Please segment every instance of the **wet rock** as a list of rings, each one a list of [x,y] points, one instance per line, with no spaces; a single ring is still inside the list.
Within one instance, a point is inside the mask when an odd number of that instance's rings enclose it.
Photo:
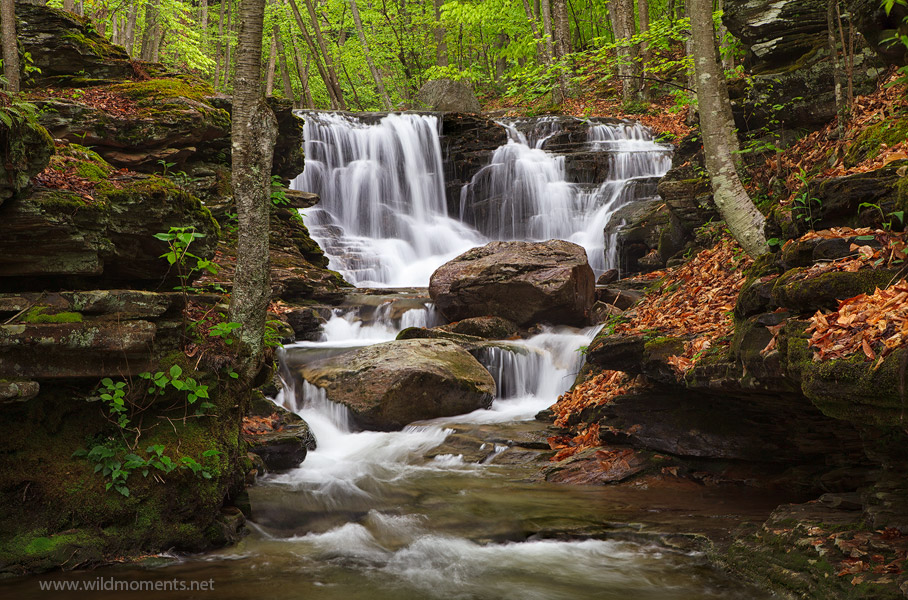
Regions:
[[[587,361],[608,370],[614,370],[637,374],[641,373],[645,347],[645,341],[643,335],[610,335],[606,332],[600,332],[589,345],[587,352]]]
[[[480,113],[482,109],[473,91],[466,83],[445,78],[427,81],[418,92],[418,101],[424,107],[432,111],[466,113]]]
[[[320,338],[322,327],[326,321],[316,309],[309,307],[303,307],[299,308],[293,308],[284,313],[285,318],[290,326],[294,331],[296,340],[301,341],[316,341]]]
[[[269,472],[282,471],[296,468],[304,461],[309,450],[314,450],[316,446],[316,441],[307,424],[297,416],[296,420],[284,419],[273,431],[252,435],[244,434],[243,438],[249,446],[250,451],[260,456]]]
[[[450,340],[403,340],[384,343],[348,352],[299,367],[304,379],[326,391],[328,399],[348,407],[357,425],[366,429],[387,430],[399,429],[414,421],[460,414],[489,407],[495,392],[495,383],[488,371],[467,352]]]
[[[600,485],[619,482],[627,480],[641,472],[646,468],[646,460],[642,455],[632,450],[626,450],[622,458],[614,461],[601,459],[602,448],[592,448],[578,453],[546,470],[545,480],[549,482],[576,485]]]
[[[606,321],[611,317],[622,315],[624,311],[612,305],[598,301],[592,306],[593,320],[597,323],[602,323]]]
[[[463,186],[471,182],[476,173],[488,165],[494,152],[498,147],[507,143],[508,137],[505,128],[492,120],[476,115],[460,113],[444,113],[441,118],[442,123],[440,140],[443,153],[443,164],[445,171],[445,192],[449,214],[460,214],[461,190]]]
[[[515,323],[506,319],[500,317],[488,316],[482,317],[474,317],[465,319],[439,327],[439,329],[455,333],[473,336],[486,339],[504,339],[509,338],[517,334],[518,329]]]
[[[596,288],[596,301],[612,305],[621,310],[628,310],[637,304],[646,295],[638,290],[626,289],[614,287]]]
[[[596,282],[597,286],[604,286],[614,282],[619,279],[619,273],[617,269],[608,269],[600,275]]]
[[[559,239],[540,243],[522,242],[494,242],[469,251],[450,261],[435,271],[430,280],[429,292],[438,309],[450,320],[457,320],[478,316],[492,315],[508,319],[522,326],[543,322],[558,324],[581,325],[588,322],[594,298],[594,276],[582,247]]]
[[[877,287],[886,288],[897,276],[897,272],[884,269],[867,269],[854,272],[836,271],[827,272],[816,276],[807,276],[802,269],[792,269],[775,280],[771,292],[771,299],[775,306],[787,308],[799,313],[812,313],[819,309],[837,309],[839,300],[848,299],[863,293],[872,294]]]

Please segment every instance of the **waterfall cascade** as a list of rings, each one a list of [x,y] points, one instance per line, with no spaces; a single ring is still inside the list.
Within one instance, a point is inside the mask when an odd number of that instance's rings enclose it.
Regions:
[[[554,117],[502,121],[510,140],[494,152],[490,160],[461,191],[460,215],[452,219],[446,210],[439,118],[433,114],[389,114],[376,122],[336,113],[305,113],[306,168],[293,187],[320,194],[322,204],[307,210],[306,221],[312,235],[326,251],[333,267],[356,285],[379,287],[426,286],[432,270],[464,251],[492,240],[528,240],[565,239],[584,246],[596,273],[615,266],[614,254],[605,253],[604,227],[618,207],[652,193],[652,186],[637,186],[638,182],[663,175],[670,167],[670,149],[653,141],[651,133],[639,124],[591,122],[586,131],[586,151],[607,155],[609,173],[605,181],[571,182],[566,174],[565,157],[548,151],[547,143],[560,133],[563,121]]]

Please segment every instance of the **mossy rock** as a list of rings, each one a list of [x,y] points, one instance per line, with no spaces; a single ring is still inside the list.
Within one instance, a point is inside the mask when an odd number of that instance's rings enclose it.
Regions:
[[[792,269],[775,280],[771,293],[772,302],[777,306],[788,308],[797,313],[811,313],[820,309],[836,309],[840,300],[848,299],[863,293],[872,294],[876,288],[884,288],[891,284],[897,272],[881,269],[863,269],[856,272],[833,271],[804,279],[804,269]]]
[[[0,164],[0,203],[26,188],[31,178],[46,167],[54,152],[54,144],[48,133],[34,117],[14,117],[12,127],[0,122],[0,153],[4,157]],[[0,111],[6,111],[1,107]]]
[[[865,161],[875,159],[880,153],[884,144],[889,147],[896,145],[908,139],[908,117],[904,116],[896,119],[882,119],[877,123],[862,128],[860,132],[848,145],[843,161],[846,168],[852,168]]]
[[[877,367],[860,352],[846,359],[815,361],[811,360],[802,365],[802,391],[827,416],[863,425],[884,426],[900,426],[903,422],[905,407],[905,365],[908,360],[908,349],[902,348],[887,356]]]

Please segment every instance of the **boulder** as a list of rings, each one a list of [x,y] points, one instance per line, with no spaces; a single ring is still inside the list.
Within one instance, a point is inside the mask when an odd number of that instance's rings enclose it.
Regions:
[[[414,421],[461,414],[490,406],[496,389],[492,376],[475,358],[452,341],[416,339],[388,342],[347,352],[302,366],[300,372],[305,380],[325,390],[328,399],[347,407],[358,427],[379,430],[397,430]]]
[[[584,249],[576,244],[560,240],[551,240],[544,242],[492,242],[482,247],[472,249],[442,266],[434,272],[430,280],[429,292],[438,309],[448,320],[458,320],[480,316],[493,315],[507,319],[521,326],[544,322],[555,324],[582,325],[588,323],[595,294],[595,278]]]
[[[466,83],[445,78],[427,81],[420,89],[418,93],[418,101],[426,108],[433,111],[467,113],[480,113],[482,109],[473,91]]]
[[[136,72],[125,49],[112,44],[96,32],[89,19],[79,17],[67,11],[17,0],[14,7],[17,19],[17,39],[23,51],[30,54],[33,66],[41,69],[25,80],[25,84],[33,87],[70,85],[77,86],[102,83],[106,80],[122,80],[135,76]]]
[[[489,316],[475,317],[465,319],[441,326],[438,329],[485,339],[502,339],[509,338],[517,334],[518,329],[515,323],[501,317]]]

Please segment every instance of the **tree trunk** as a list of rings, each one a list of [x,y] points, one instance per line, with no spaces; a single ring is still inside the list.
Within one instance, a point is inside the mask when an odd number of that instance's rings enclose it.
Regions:
[[[0,0],[0,37],[2,41],[3,72],[6,79],[6,90],[16,94],[20,89],[20,66],[17,41],[15,7],[14,0]]]
[[[618,48],[618,74],[622,84],[624,102],[641,101],[640,86],[641,81],[637,46],[630,43],[635,33],[635,20],[633,0],[611,0],[610,7],[613,27]]]
[[[836,11],[838,0],[827,0],[827,16],[828,48],[833,68],[835,98],[837,110],[837,132],[840,140],[844,137],[845,117],[845,105],[842,82],[843,76],[836,39]]]
[[[271,173],[274,146],[277,135],[277,121],[261,95],[261,59],[265,0],[242,0],[240,7],[237,61],[232,110],[232,183],[238,221],[237,261],[230,306],[230,321],[242,324],[238,336],[246,351],[240,370],[246,380],[251,380],[260,368],[264,351],[264,335],[267,310],[270,299],[270,273],[269,232]]]
[[[367,39],[365,35],[356,0],[349,0],[355,27],[361,44],[363,49],[364,55],[376,86],[380,98],[385,109],[390,111],[393,107],[384,85],[381,74],[375,65],[371,54]]]
[[[292,46],[294,60],[300,81],[302,90],[299,106],[301,108],[315,108],[308,82],[309,62],[310,58],[307,58],[307,63],[305,69],[303,67],[300,53],[297,47],[295,38],[291,35],[290,37]]]
[[[225,42],[225,55],[223,73],[223,86],[225,90],[229,86],[232,72],[232,61],[231,56],[232,52],[231,35],[232,30],[231,21],[232,14],[230,8],[228,6],[226,27],[227,33],[227,38]]]
[[[144,26],[141,43],[140,56],[141,60],[151,62],[153,59],[156,42],[155,38],[157,26],[159,0],[150,0],[145,7],[145,13]]]
[[[556,56],[553,44],[553,31],[552,16],[550,0],[540,0],[540,4],[543,23],[543,29],[545,37],[545,42],[546,52],[548,57],[554,57]]]
[[[333,60],[328,50],[321,31],[317,14],[313,5],[312,0],[304,0],[312,22],[316,40],[320,49],[331,84],[334,88],[335,95],[339,109],[344,110],[347,108],[335,69]]]
[[[545,46],[541,38],[537,25],[537,20],[527,0],[523,0],[523,7],[534,38],[536,41],[536,49],[537,59],[540,64],[551,64],[551,57],[546,54],[545,50]]]
[[[441,8],[443,4],[443,0],[433,0],[435,19],[436,24],[433,31],[436,44],[436,65],[440,67],[448,67],[449,61],[446,39],[446,30],[441,24]]]
[[[711,0],[689,0],[694,61],[701,130],[706,166],[709,173],[716,206],[735,239],[750,256],[755,257],[766,251],[767,247],[763,230],[764,218],[754,205],[740,181],[733,158],[739,150],[725,78],[720,70]]]
[[[270,49],[269,58],[266,70],[265,96],[269,97],[273,95],[273,88],[276,62],[277,42],[276,37],[279,33],[275,32],[272,39],[272,43]]]
[[[649,0],[638,0],[639,33],[646,34],[649,30]],[[640,68],[640,72],[641,76],[646,76],[646,66],[649,59],[648,43],[644,42],[640,45],[639,54],[641,63]],[[640,83],[640,95],[644,98],[650,98],[650,93],[649,86],[646,80],[641,77]]]
[[[75,11],[75,0],[64,0],[63,3],[63,10],[64,10],[71,13]]]
[[[294,95],[291,81],[286,59],[285,51],[279,25],[275,24],[273,29],[274,33],[274,38],[276,42],[277,53],[282,79],[284,96],[289,100],[294,101]]]
[[[292,10],[293,15],[315,61],[316,67],[328,93],[330,107],[336,110],[341,108],[341,104],[337,97],[335,88],[329,74],[321,60],[321,55],[318,47],[307,30],[304,22],[294,0],[289,0],[289,4]]]
[[[134,55],[135,37],[135,30],[138,11],[138,6],[136,2],[133,2],[129,5],[123,37],[123,45],[131,57]]]
[[[566,0],[552,0],[552,14],[555,54],[559,61],[572,52],[572,46],[569,21]]]
[[[224,20],[225,6],[227,0],[221,0],[219,12],[218,29],[218,36],[215,49],[215,62],[214,89],[217,91],[219,87],[222,71],[222,56],[223,42]]]
[[[207,40],[208,24],[209,19],[208,14],[208,0],[200,0],[200,17],[201,37],[203,48]]]

